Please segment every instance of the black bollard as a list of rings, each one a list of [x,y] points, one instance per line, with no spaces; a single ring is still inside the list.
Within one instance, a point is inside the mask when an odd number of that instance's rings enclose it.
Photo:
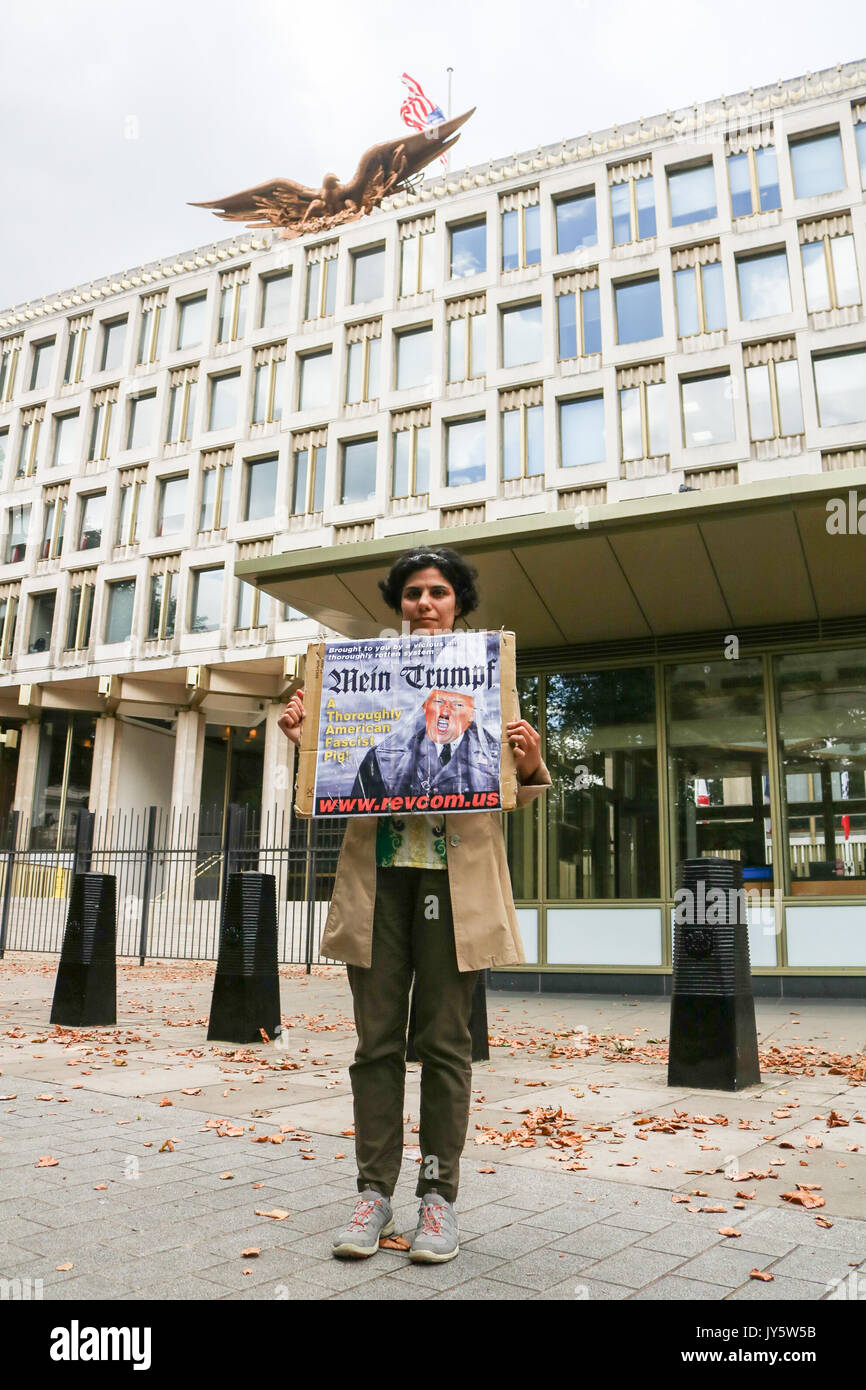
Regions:
[[[116,879],[114,875],[87,872],[74,874],[65,931],[50,1018],[50,1023],[71,1026],[112,1025],[116,1024]]]
[[[276,893],[274,875],[255,872],[230,873],[223,907],[218,960],[212,998],[207,1039],[245,1043],[262,1041],[261,1030],[272,1040],[281,1032],[281,1022],[277,952]]]
[[[741,866],[736,861],[714,858],[684,860],[679,869],[674,932],[674,951],[668,1085],[686,1085],[709,1089],[736,1090],[761,1083],[751,976],[745,898]]]

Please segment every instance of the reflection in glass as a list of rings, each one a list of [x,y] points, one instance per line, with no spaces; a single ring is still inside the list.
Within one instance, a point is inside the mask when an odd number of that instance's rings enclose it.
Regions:
[[[262,277],[262,291],[260,327],[265,328],[287,323],[290,310],[292,278],[292,273],[290,269],[286,273]]]
[[[481,220],[451,229],[451,244],[450,273],[452,278],[464,277],[480,273],[486,270],[486,219]]]
[[[331,349],[325,351],[300,357],[299,388],[298,410],[320,409],[328,405],[330,399]]]
[[[686,447],[698,447],[729,442],[735,438],[733,406],[733,392],[730,374],[726,373],[681,381],[684,439]]]
[[[712,162],[694,168],[668,172],[668,179],[672,226],[712,219],[717,215],[714,171]]]
[[[367,439],[351,441],[343,444],[343,472],[341,502],[345,503],[371,500],[376,496],[377,436]]]
[[[539,895],[538,870],[538,822],[541,798],[535,798],[529,805],[521,809],[519,813],[506,815],[504,821],[508,862],[514,898],[517,902],[537,899]],[[534,676],[517,676],[517,687],[521,716],[539,731],[538,695],[539,677]]]
[[[202,343],[204,335],[206,300],[206,295],[201,295],[186,300],[180,301],[178,307],[178,329],[176,347],[180,350],[197,346]]]
[[[432,328],[424,328],[397,335],[397,352],[396,383],[397,389],[405,389],[430,386],[432,379]]]
[[[502,367],[510,367],[538,361],[542,354],[542,308],[540,302],[513,308],[505,309],[501,311],[502,331]]]
[[[845,181],[840,136],[838,130],[821,135],[790,142],[790,150],[796,198],[819,195],[844,189]]]
[[[224,566],[209,569],[192,571],[193,584],[192,590],[190,632],[217,630],[221,622]]]
[[[813,358],[819,418],[819,423],[824,426],[854,423],[866,419],[866,351],[858,351],[817,357]]]
[[[866,893],[866,670],[866,648],[796,654],[776,659],[779,749],[783,786],[784,833],[793,894],[839,895],[849,891]]]
[[[658,276],[643,280],[615,285],[615,298],[617,322],[617,342],[623,344],[659,337],[663,333],[660,288]]]
[[[737,266],[741,311],[741,316],[745,321],[791,312],[791,301],[786,252],[782,250],[760,255],[738,258]]]
[[[486,421],[484,416],[475,419],[463,420],[449,423],[446,428],[446,486],[456,486],[484,481],[486,471]]]
[[[379,246],[369,250],[353,253],[352,258],[353,277],[352,282],[352,303],[361,303],[370,301],[383,297],[384,291],[385,252],[383,247]]]
[[[667,669],[672,870],[675,877],[680,860],[708,856],[732,859],[741,863],[748,888],[753,878],[761,888],[772,889],[772,855],[766,730],[762,666],[759,660],[742,658],[737,661],[685,664]]]
[[[548,836],[548,895],[552,900],[635,898],[656,897],[659,892],[659,838],[654,674],[650,667],[549,676],[544,726],[547,740],[545,759],[553,784],[546,797]]]
[[[594,191],[557,201],[555,205],[556,229],[556,247],[558,255],[586,246],[594,246],[597,242],[596,202]]]
[[[561,466],[567,468],[604,461],[606,455],[603,395],[598,395],[560,403],[559,411]]]
[[[109,644],[127,640],[131,636],[136,580],[132,579],[125,579],[108,584],[108,608],[104,641]]]

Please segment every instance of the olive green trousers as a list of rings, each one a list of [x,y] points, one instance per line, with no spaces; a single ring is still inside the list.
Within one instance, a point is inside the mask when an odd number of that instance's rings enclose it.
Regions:
[[[419,1140],[421,1159],[416,1193],[419,1197],[432,1190],[454,1203],[459,1185],[459,1160],[466,1140],[471,1092],[471,1011],[478,973],[458,971],[447,871],[406,868],[377,869],[371,967],[347,966],[358,1038],[354,1062],[349,1068],[354,1104],[358,1191],[372,1188],[390,1197],[396,1186],[403,1158],[405,1058],[410,989],[415,975],[416,1049],[421,1065]]]

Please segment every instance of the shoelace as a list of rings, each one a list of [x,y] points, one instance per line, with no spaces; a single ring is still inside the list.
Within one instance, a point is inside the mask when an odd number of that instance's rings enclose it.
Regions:
[[[421,1233],[431,1233],[437,1236],[441,1234],[441,1228],[442,1214],[444,1209],[441,1205],[427,1204],[425,1203],[422,1208],[423,1212],[423,1224],[421,1229]]]
[[[364,1200],[357,1203],[349,1229],[364,1229],[377,1204],[375,1201]]]

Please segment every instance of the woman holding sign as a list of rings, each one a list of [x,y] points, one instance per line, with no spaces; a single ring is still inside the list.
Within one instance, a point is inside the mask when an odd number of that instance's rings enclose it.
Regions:
[[[348,820],[321,950],[322,955],[346,962],[359,1040],[350,1073],[353,1094],[359,1194],[350,1223],[333,1239],[334,1255],[365,1258],[377,1252],[379,1238],[395,1230],[390,1201],[402,1163],[406,1032],[413,973],[415,978],[416,1050],[421,1061],[419,1218],[409,1257],[416,1262],[446,1262],[458,1254],[458,1229],[454,1208],[469,1117],[472,1049],[470,1015],[479,970],[524,962],[501,828],[497,815],[473,811],[452,815],[371,816]],[[417,636],[452,632],[457,617],[465,617],[477,607],[476,572],[452,550],[432,548],[404,552],[380,586],[384,599]],[[517,806],[525,805],[552,784],[541,758],[539,733],[521,718],[505,725],[518,776]],[[431,742],[441,758],[472,729],[470,707],[455,710],[433,703],[426,723]],[[279,723],[287,737],[298,746],[304,711],[302,690],[291,698]]]

